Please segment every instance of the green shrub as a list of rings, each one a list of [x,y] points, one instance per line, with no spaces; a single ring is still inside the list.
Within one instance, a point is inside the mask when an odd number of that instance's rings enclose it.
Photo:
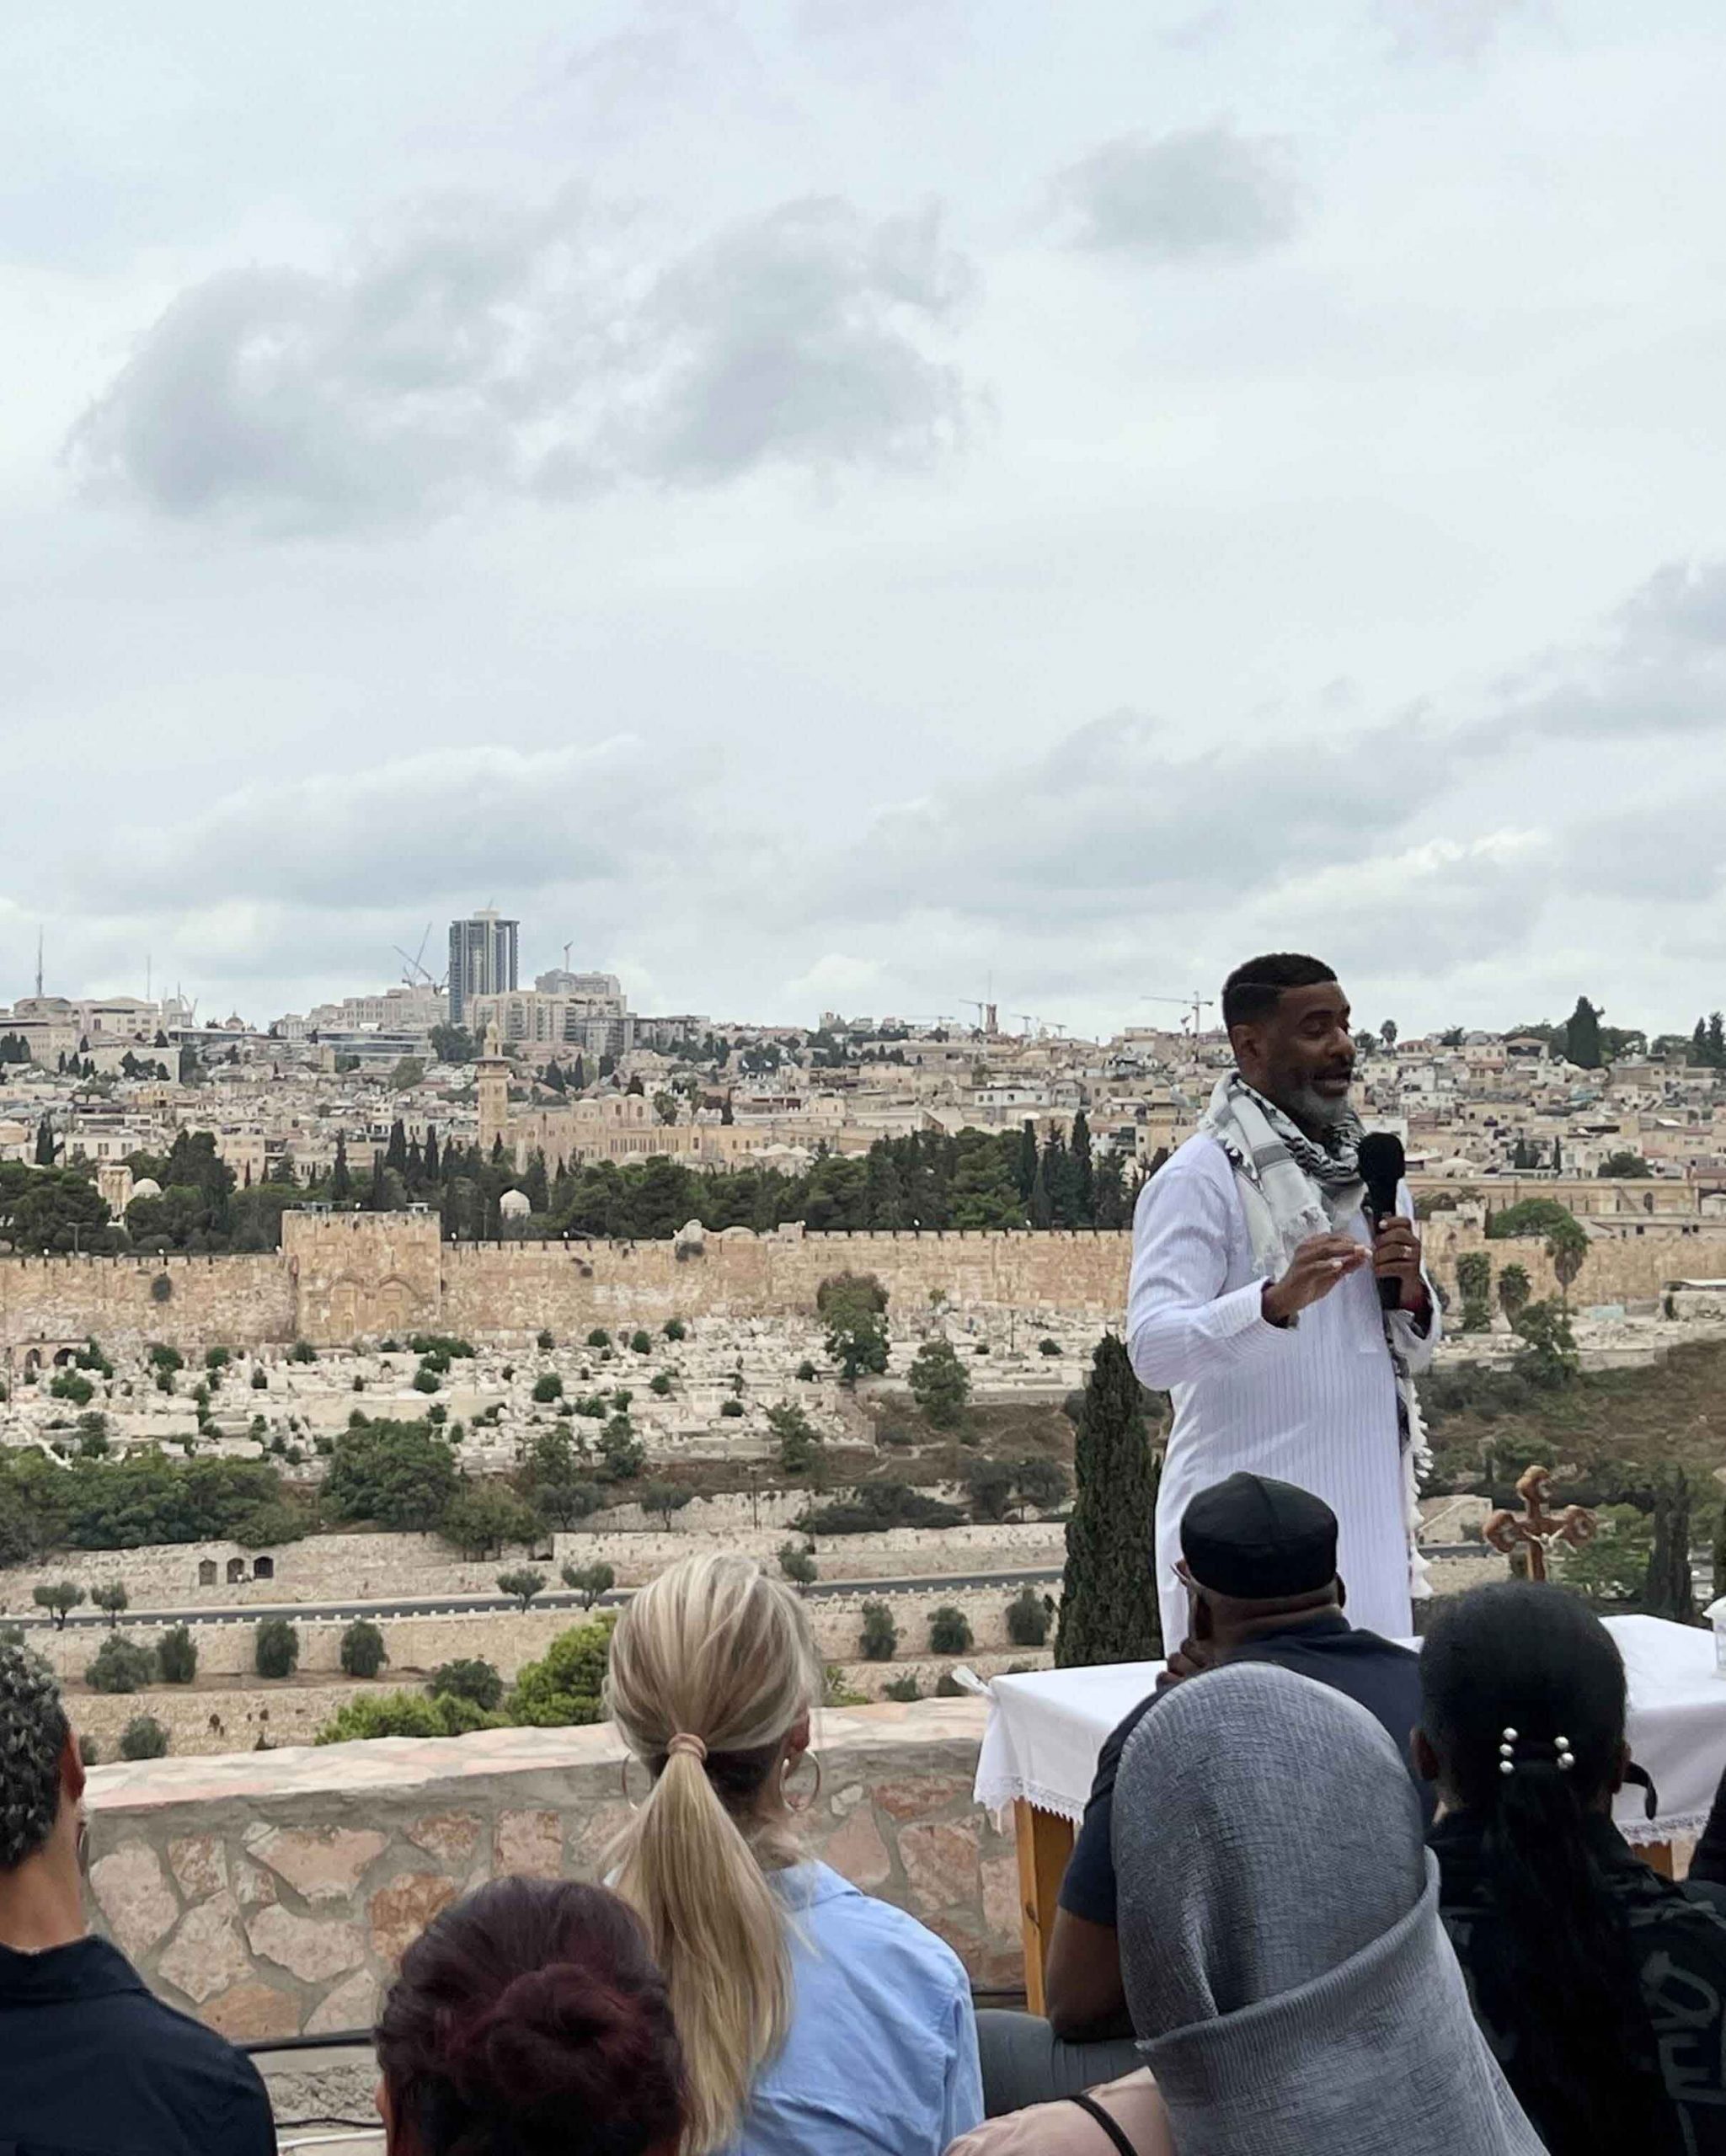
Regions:
[[[314,1363],[318,1360],[318,1352],[309,1342],[302,1339],[296,1342],[291,1350],[288,1359],[292,1363],[302,1364]]]
[[[120,1751],[122,1760],[135,1761],[166,1757],[169,1748],[168,1732],[162,1724],[151,1716],[142,1715],[132,1718],[127,1724],[120,1741]]]
[[[660,1371],[649,1381],[649,1388],[655,1395],[662,1397],[669,1395],[672,1388],[672,1380],[669,1373]]]
[[[232,1351],[225,1346],[216,1346],[207,1349],[204,1359],[206,1369],[212,1372],[218,1371],[228,1366],[232,1360]]]
[[[481,1659],[461,1658],[441,1665],[432,1674],[430,1683],[432,1696],[458,1698],[487,1714],[496,1710],[502,1702],[504,1684],[496,1667]]]
[[[360,1619],[350,1624],[342,1633],[339,1646],[339,1658],[342,1672],[353,1678],[373,1679],[388,1659],[384,1636],[378,1625],[368,1620]]]
[[[680,1342],[687,1337],[687,1328],[682,1320],[674,1317],[666,1321],[662,1329],[664,1337],[669,1342]]]
[[[1042,1598],[1028,1583],[1007,1606],[1006,1620],[1010,1643],[1018,1646],[1041,1647],[1046,1642],[1050,1619]]]
[[[1057,1357],[1062,1353],[1061,1343],[1051,1337],[1045,1337],[1039,1343],[1039,1353],[1046,1357]]]
[[[297,1668],[299,1652],[299,1641],[297,1629],[286,1619],[275,1618],[260,1621],[254,1630],[254,1664],[258,1675],[268,1678],[286,1678]]]
[[[440,1375],[435,1369],[423,1365],[415,1373],[412,1383],[414,1389],[423,1394],[436,1393],[440,1388],[441,1381]]]
[[[719,1412],[723,1418],[737,1419],[744,1417],[745,1411],[743,1402],[734,1397],[729,1397],[721,1402]]]
[[[860,1649],[864,1658],[873,1662],[890,1662],[897,1650],[899,1634],[890,1608],[885,1602],[872,1599],[863,1603]]]
[[[600,1349],[610,1347],[610,1334],[603,1329],[596,1328],[590,1331],[585,1343],[589,1348]]]
[[[933,1695],[938,1698],[959,1698],[967,1696],[965,1687],[959,1684],[950,1671],[943,1670],[938,1678]]]
[[[536,1380],[532,1388],[532,1399],[538,1403],[546,1403],[559,1399],[563,1391],[563,1380],[556,1372],[548,1372],[541,1374]]]
[[[930,1648],[936,1653],[949,1655],[970,1652],[975,1644],[972,1630],[963,1612],[955,1605],[941,1605],[932,1614],[929,1622]]]
[[[429,1697],[402,1690],[387,1694],[363,1695],[347,1703],[318,1733],[313,1742],[320,1746],[355,1741],[397,1737],[443,1738],[467,1734],[479,1729],[503,1726],[503,1717],[484,1712],[468,1700],[450,1695]]]
[[[52,1397],[67,1401],[80,1407],[86,1406],[94,1396],[94,1388],[90,1380],[74,1369],[67,1369],[57,1371],[48,1389]]]
[[[652,1342],[649,1334],[644,1330],[638,1329],[631,1337],[629,1345],[632,1351],[637,1354],[645,1356],[652,1352]]]
[[[155,1658],[149,1652],[126,1636],[116,1634],[104,1639],[85,1671],[85,1680],[92,1690],[104,1694],[130,1694],[142,1689],[151,1683],[156,1670]]]
[[[262,1365],[259,1364],[253,1368],[249,1382],[253,1390],[267,1390],[268,1383],[267,1374]]]
[[[814,1382],[818,1375],[815,1363],[805,1358],[798,1366],[795,1374],[797,1380],[804,1382]]]
[[[581,1566],[565,1563],[560,1574],[564,1586],[579,1598],[584,1609],[590,1609],[601,1597],[611,1591],[616,1583],[615,1570],[609,1563],[597,1562]]]
[[[198,1660],[198,1648],[188,1628],[181,1624],[163,1633],[157,1642],[156,1657],[158,1673],[163,1684],[186,1684],[195,1681]]]
[[[888,1683],[884,1688],[883,1695],[887,1700],[905,1703],[916,1702],[922,1696],[917,1678],[912,1673],[907,1673]]]
[[[100,1763],[100,1748],[99,1742],[94,1737],[83,1736],[78,1739],[79,1757],[83,1765],[89,1768]]]
[[[519,1567],[499,1574],[496,1583],[500,1592],[518,1601],[523,1612],[526,1611],[534,1599],[543,1591],[547,1584],[546,1575],[532,1567]]]
[[[509,1696],[508,1712],[511,1721],[530,1726],[557,1726],[595,1723],[602,1719],[601,1694],[615,1615],[610,1612],[559,1636],[541,1660],[524,1665]]]
[[[553,1332],[548,1329],[541,1329],[537,1337],[537,1345],[541,1352],[550,1352],[555,1348],[555,1340]]]

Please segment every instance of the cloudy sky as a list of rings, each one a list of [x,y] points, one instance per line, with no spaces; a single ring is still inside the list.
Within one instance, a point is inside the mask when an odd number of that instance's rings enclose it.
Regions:
[[[966,996],[1087,1027],[1148,1020],[1256,947],[1330,954],[1368,1019],[1493,1024],[1561,1013],[1586,991],[1618,1022],[1679,1025],[1726,998],[1726,503],[1720,453],[1723,20],[1713,0],[315,0],[248,12],[222,0],[83,0],[1,23],[0,345],[0,999],[27,990],[41,925],[51,990],[142,993],[146,974],[257,1019],[395,978],[392,947],[489,900],[521,918],[523,963],[614,969],[639,1007],[811,1021],[820,1009],[962,1016]]]

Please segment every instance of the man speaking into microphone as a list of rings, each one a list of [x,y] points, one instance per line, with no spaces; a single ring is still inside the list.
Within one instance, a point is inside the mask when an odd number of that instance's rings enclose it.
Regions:
[[[1330,968],[1311,958],[1281,953],[1239,966],[1224,985],[1221,1009],[1236,1065],[1218,1084],[1198,1129],[1145,1187],[1136,1209],[1127,1327],[1131,1363],[1144,1384],[1171,1391],[1175,1413],[1157,1504],[1157,1568],[1165,1646],[1173,1653],[1187,1634],[1187,1592],[1178,1573],[1180,1520],[1196,1492],[1242,1470],[1295,1484],[1325,1499],[1339,1521],[1339,1566],[1353,1622],[1392,1639],[1408,1636],[1419,1569],[1412,1534],[1419,1422],[1411,1380],[1430,1362],[1440,1326],[1393,1138],[1365,1137],[1350,1103],[1355,1059],[1349,1006]]]

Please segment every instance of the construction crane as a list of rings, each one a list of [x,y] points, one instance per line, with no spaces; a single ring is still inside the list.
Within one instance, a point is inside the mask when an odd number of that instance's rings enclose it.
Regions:
[[[1195,992],[1187,996],[1153,995],[1141,997],[1141,1001],[1175,1004],[1180,1006],[1186,1015],[1183,1020],[1183,1030],[1189,1030],[1195,1040],[1203,1029],[1202,1014],[1205,1010],[1217,1007],[1214,1000],[1203,998]]]
[[[401,946],[392,947],[404,963],[406,969],[403,976],[403,984],[410,988],[421,986],[436,990],[442,985],[423,964],[423,954],[430,937],[432,924],[428,922],[415,954],[410,956]]]

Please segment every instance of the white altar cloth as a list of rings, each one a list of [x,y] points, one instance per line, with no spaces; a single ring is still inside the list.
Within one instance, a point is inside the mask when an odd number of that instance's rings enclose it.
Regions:
[[[1640,1615],[1606,1620],[1623,1657],[1628,1680],[1628,1737],[1633,1758],[1652,1776],[1659,1800],[1655,1818],[1645,1817],[1645,1792],[1637,1785],[1626,1785],[1615,1806],[1615,1820],[1628,1840],[1645,1844],[1700,1833],[1726,1764],[1726,1682],[1717,1673],[1713,1632]],[[1017,1798],[1077,1822],[1082,1816],[1102,1743],[1113,1728],[1152,1689],[1163,1663],[1153,1661],[997,1677],[991,1683],[991,1710],[980,1754],[975,1785],[976,1800],[998,1815]]]

